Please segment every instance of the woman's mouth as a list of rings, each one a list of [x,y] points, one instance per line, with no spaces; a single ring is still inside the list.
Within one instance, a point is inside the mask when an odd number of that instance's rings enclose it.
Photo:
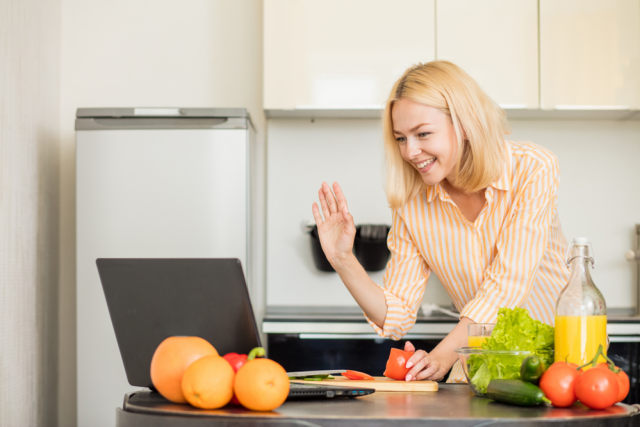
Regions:
[[[426,160],[419,163],[415,163],[415,165],[418,170],[418,171],[422,173],[427,171],[434,162],[435,162],[436,158],[433,158]]]

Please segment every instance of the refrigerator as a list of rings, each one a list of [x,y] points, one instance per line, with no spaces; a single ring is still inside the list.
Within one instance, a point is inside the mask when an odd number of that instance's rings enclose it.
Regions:
[[[235,257],[241,260],[251,295],[255,293],[251,258],[252,191],[250,175],[255,132],[246,109],[164,108],[79,108],[76,115],[76,212],[77,406],[78,426],[115,426],[115,408],[121,405],[124,394],[136,389],[128,385],[96,267],[96,258],[109,257],[176,257]]]

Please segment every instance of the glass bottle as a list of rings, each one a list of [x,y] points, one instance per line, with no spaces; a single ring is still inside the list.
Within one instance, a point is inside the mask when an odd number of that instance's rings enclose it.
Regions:
[[[570,247],[567,263],[570,269],[570,276],[567,284],[561,292],[556,303],[555,324],[555,361],[565,361],[582,365],[592,360],[601,344],[605,355],[608,344],[606,329],[607,320],[605,300],[591,278],[590,269],[594,264],[591,247],[588,238],[581,237],[573,239]],[[597,362],[605,362],[604,357],[600,357]]]

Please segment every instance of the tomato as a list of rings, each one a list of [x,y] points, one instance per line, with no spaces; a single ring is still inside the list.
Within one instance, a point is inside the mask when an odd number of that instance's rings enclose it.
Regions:
[[[370,375],[362,372],[351,370],[347,370],[341,374],[343,376],[351,380],[373,380],[374,378]]]
[[[577,378],[580,374],[575,364],[563,362],[555,362],[543,373],[538,384],[547,398],[552,402],[553,406],[560,407],[567,407],[572,405],[576,401],[575,384]]]
[[[618,394],[616,402],[620,402],[624,400],[627,396],[629,392],[630,388],[630,381],[628,375],[621,368],[616,375],[618,382]]]
[[[389,357],[383,375],[389,378],[399,380],[404,380],[409,370],[406,366],[407,360],[415,353],[412,351],[406,351],[396,348],[391,348]]]
[[[628,376],[622,369],[617,366],[615,366],[613,371],[618,381],[618,394],[616,402],[620,402],[624,400],[629,393],[630,385],[630,381]],[[602,369],[611,370],[608,363],[601,363],[597,365],[597,368]]]
[[[592,409],[603,409],[611,406],[617,401],[619,390],[617,375],[609,369],[604,369],[599,367],[586,370],[576,379],[575,386],[575,391],[577,399],[586,406]]]

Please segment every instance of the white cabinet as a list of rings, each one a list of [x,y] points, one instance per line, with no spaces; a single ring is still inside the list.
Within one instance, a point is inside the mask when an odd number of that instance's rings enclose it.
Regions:
[[[435,39],[434,28],[435,0],[322,0],[264,0],[264,109],[269,110],[314,109],[378,109],[385,103],[393,83],[408,66],[420,62],[427,62],[434,59]]]
[[[447,0],[437,2],[437,46],[436,53],[438,59],[450,60],[460,66],[472,76],[492,98],[504,108],[523,108],[534,109],[539,107],[538,82],[538,0]]]
[[[546,109],[640,109],[640,0],[540,0],[540,48],[541,108]]]

